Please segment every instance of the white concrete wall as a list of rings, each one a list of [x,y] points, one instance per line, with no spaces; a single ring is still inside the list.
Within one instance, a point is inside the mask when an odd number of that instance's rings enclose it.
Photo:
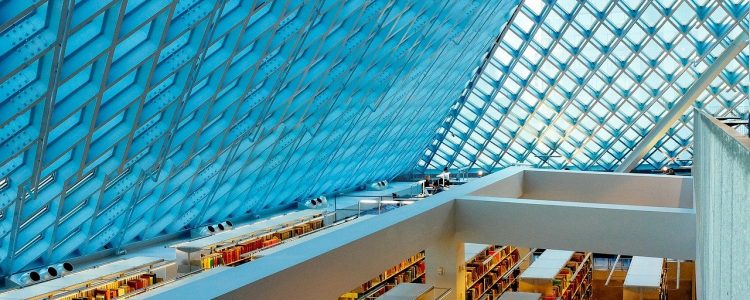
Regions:
[[[698,223],[697,238],[697,261],[698,291],[701,299],[747,299],[750,295],[750,139],[740,136],[736,131],[719,123],[714,119],[700,112],[695,112],[695,134],[694,167],[695,189]]]
[[[594,204],[575,202],[467,196],[456,201],[456,225],[459,238],[467,242],[508,245],[617,254],[691,259],[695,259],[695,213],[692,209],[603,204]]]
[[[586,172],[526,169],[521,176],[516,176],[492,184],[473,193],[471,195],[516,198],[556,200],[582,202],[681,208],[693,208],[692,177],[640,174],[629,174],[623,177],[620,173]]]

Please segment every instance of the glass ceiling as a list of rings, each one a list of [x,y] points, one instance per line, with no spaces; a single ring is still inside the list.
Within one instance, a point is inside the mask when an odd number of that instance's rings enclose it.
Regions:
[[[525,164],[541,167],[589,170],[613,170],[708,67],[748,25],[748,0],[700,1],[690,0],[626,1],[526,0],[518,9],[480,73],[474,78],[441,127],[419,163],[419,168],[469,167],[488,171],[517,164]],[[693,106],[716,116],[748,118],[748,59],[750,52],[745,48],[698,98]],[[638,168],[649,169],[690,165],[692,157],[692,110],[688,110],[644,158]]]
[[[311,197],[394,177],[415,164],[454,100],[479,64],[518,1],[451,0],[447,1],[396,0],[359,1],[167,0],[35,0],[0,1],[0,274],[8,274],[110,249],[116,250],[195,227],[270,210],[288,208]]]

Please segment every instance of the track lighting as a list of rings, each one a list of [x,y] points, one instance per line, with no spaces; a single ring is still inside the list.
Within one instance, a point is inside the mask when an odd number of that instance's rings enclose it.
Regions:
[[[58,272],[57,271],[54,267],[50,266],[51,267],[44,268],[39,271],[38,272],[41,278],[41,280],[47,280],[58,276]]]
[[[58,277],[72,272],[74,268],[72,264],[68,262],[58,264],[49,266],[40,270],[36,271],[31,271],[27,273],[19,274],[10,277],[10,280],[20,286],[27,286],[39,282],[44,281]]]
[[[40,275],[37,271],[32,271],[30,272],[16,275],[11,278],[11,280],[20,286],[26,286],[37,282],[41,280],[41,276]]]
[[[387,188],[388,182],[385,180],[381,181],[375,182],[367,186],[367,189],[372,190],[382,190],[386,188]]]
[[[325,196],[320,196],[315,198],[314,198],[304,202],[304,206],[311,209],[325,207],[327,204],[327,200]]]

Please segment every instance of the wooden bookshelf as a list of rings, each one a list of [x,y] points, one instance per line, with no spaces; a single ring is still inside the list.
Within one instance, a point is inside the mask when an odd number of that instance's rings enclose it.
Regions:
[[[661,258],[633,256],[623,284],[623,300],[654,300],[665,299],[666,295],[665,279],[666,275],[666,267],[665,260]]]
[[[214,268],[218,266],[234,266],[252,260],[252,254],[277,245],[283,242],[312,232],[323,228],[325,216],[320,210],[303,210],[275,217],[259,222],[239,227],[202,238],[173,245],[176,250],[176,260],[178,264],[178,271],[183,274]]]
[[[466,284],[465,299],[470,300],[495,300],[515,283],[517,275],[514,271],[518,266],[521,254],[518,248],[511,246],[501,246],[495,245],[473,244],[465,244],[466,276]]]
[[[138,294],[152,287],[173,281],[176,277],[177,272],[175,263],[158,258],[148,257],[133,257],[66,275],[62,277],[27,287],[14,290],[0,294],[0,299],[44,299],[67,300],[85,299],[90,300],[124,298]]]
[[[374,299],[384,294],[397,285],[401,283],[425,283],[425,273],[426,271],[424,257],[425,257],[424,250],[394,266],[348,293],[339,297],[340,300],[369,299]]]
[[[502,295],[499,299],[500,300],[537,300],[541,299],[542,295],[539,293],[514,292],[513,292],[507,292]]]
[[[381,300],[430,300],[435,299],[434,287],[430,285],[419,283],[403,283],[396,286],[381,296],[376,299]]]
[[[591,286],[593,270],[593,261],[591,253],[556,250],[545,250],[520,276],[520,290],[526,292],[532,292],[541,293],[544,300],[577,300],[592,299],[592,295],[593,291]]]

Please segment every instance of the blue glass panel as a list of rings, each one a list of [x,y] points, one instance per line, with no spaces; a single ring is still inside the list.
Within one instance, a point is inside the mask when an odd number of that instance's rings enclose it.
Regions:
[[[314,196],[393,177],[414,165],[463,87],[479,64],[518,1],[431,1],[403,0],[347,1],[259,1],[255,0],[93,1],[50,0],[44,1],[0,1],[0,196],[0,273],[7,274],[109,249],[116,249],[204,224],[268,210],[286,208]]]

